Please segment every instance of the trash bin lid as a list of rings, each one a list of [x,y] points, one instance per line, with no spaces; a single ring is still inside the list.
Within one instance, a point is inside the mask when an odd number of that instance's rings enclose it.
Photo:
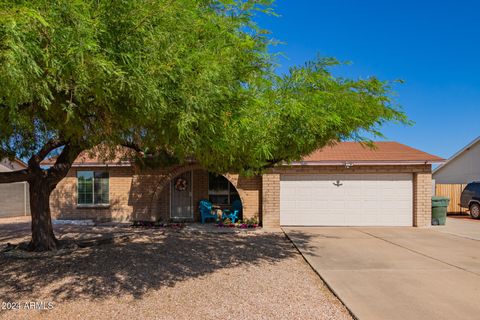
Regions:
[[[432,206],[435,207],[448,207],[450,200],[448,197],[438,196],[434,196],[436,197],[432,197]]]
[[[432,196],[432,201],[438,201],[451,200],[447,197],[441,196]]]

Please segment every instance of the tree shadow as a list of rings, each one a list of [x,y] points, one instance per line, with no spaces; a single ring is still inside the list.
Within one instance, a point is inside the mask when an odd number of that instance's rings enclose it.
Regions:
[[[284,229],[284,230],[288,237],[291,241],[303,254],[307,254],[310,256],[317,257],[321,255],[322,249],[324,245],[322,240],[334,239],[338,239],[342,238],[331,232],[322,232],[321,228],[315,227],[305,227],[301,228],[289,227]],[[316,229],[314,233],[311,232],[311,229]]]
[[[148,290],[174,286],[179,282],[194,278],[201,278],[225,268],[244,267],[275,263],[297,256],[298,252],[283,233],[268,233],[264,232],[248,233],[201,233],[171,230],[159,230],[155,229],[131,233],[132,237],[126,242],[102,245],[79,249],[67,254],[47,258],[23,259],[0,254],[0,295],[6,301],[14,301],[23,300],[27,297],[47,297],[56,302],[67,301],[80,298],[95,299],[104,299],[129,294],[136,298],[141,298]],[[71,227],[63,229],[60,233],[67,234],[81,230]]]
[[[9,223],[4,223],[0,218],[0,243],[6,243],[10,241],[16,241],[21,238],[23,238],[30,235],[31,225],[31,220],[26,220],[21,222]]]

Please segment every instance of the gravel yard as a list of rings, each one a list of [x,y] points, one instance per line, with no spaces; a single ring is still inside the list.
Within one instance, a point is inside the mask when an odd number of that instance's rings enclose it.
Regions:
[[[10,311],[0,310],[0,318],[9,319],[23,318],[55,319],[240,319],[351,319],[349,313],[305,262],[282,233],[252,232],[231,233],[201,232],[193,230],[145,229],[105,226],[55,226],[57,236],[61,239],[84,239],[113,236],[121,241],[62,252],[48,258],[29,258],[0,253],[0,301],[5,302],[19,302],[22,310]],[[23,239],[28,239],[29,221],[0,219],[0,247],[4,248],[7,242],[15,243]],[[24,302],[53,302],[52,310],[35,311],[25,309]]]

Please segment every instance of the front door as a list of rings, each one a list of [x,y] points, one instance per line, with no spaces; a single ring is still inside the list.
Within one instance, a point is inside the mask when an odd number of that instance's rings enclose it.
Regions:
[[[192,171],[188,171],[175,177],[171,182],[171,213],[170,215],[172,219],[183,220],[189,220],[193,219],[192,194]]]

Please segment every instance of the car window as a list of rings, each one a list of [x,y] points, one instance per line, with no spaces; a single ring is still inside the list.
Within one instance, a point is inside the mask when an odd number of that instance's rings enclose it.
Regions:
[[[472,183],[468,184],[465,188],[466,191],[472,191],[470,192],[480,193],[480,183]]]

